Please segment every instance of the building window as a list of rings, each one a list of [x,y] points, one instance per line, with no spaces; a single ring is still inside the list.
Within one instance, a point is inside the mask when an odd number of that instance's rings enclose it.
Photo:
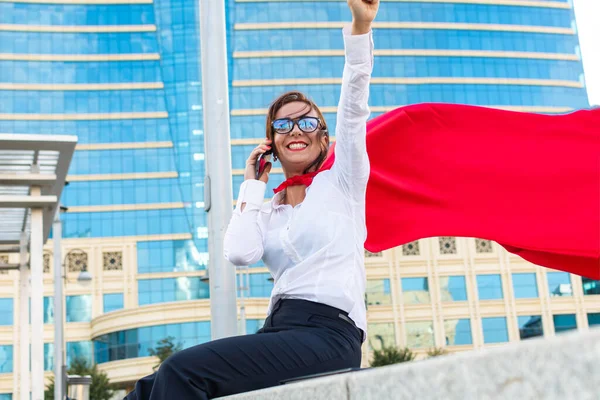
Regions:
[[[249,282],[249,297],[262,298],[269,298],[273,289],[274,285],[273,281],[268,279],[272,277],[270,273],[255,273],[251,274],[248,274]]]
[[[402,252],[403,256],[416,256],[420,255],[419,243],[418,241],[415,241],[402,245]]]
[[[587,316],[588,321],[588,325],[591,327],[594,326],[600,326],[600,313],[588,313]]]
[[[90,366],[93,362],[92,355],[92,341],[80,341],[76,342],[66,342],[66,362],[68,367],[70,367],[72,362],[76,360],[85,360]]]
[[[454,237],[440,237],[439,240],[439,244],[440,254],[457,254],[457,249],[456,238]]]
[[[401,282],[404,302],[406,304],[426,304],[430,303],[430,297],[428,285],[428,278],[424,277],[417,277],[415,278],[401,278]]]
[[[43,312],[44,324],[53,324],[54,322],[54,301],[53,297],[44,296],[44,307]]]
[[[167,302],[205,299],[209,299],[209,286],[208,282],[203,282],[200,277],[179,277],[177,278],[149,279],[138,280],[138,299],[139,305],[162,303]]]
[[[476,247],[476,253],[481,253],[479,254],[488,253],[493,253],[493,249],[491,240],[475,239]]]
[[[118,271],[123,270],[123,266],[122,259],[123,261],[122,252],[118,251],[113,252],[103,252],[103,270],[108,271]]]
[[[561,314],[559,315],[553,315],[553,319],[555,330],[557,334],[559,333],[577,329],[577,323],[575,314]]]
[[[540,315],[535,315],[533,316],[518,316],[517,319],[519,329],[520,337],[522,340],[534,337],[543,336],[543,326],[542,319]]]
[[[104,314],[109,312],[118,310],[123,309],[124,305],[124,297],[123,293],[112,293],[108,294],[103,294],[103,302]]]
[[[478,295],[480,300],[497,300],[503,298],[502,281],[500,275],[496,274],[491,274],[487,275],[478,275],[477,278]]]
[[[0,298],[0,326],[8,326],[13,325],[13,319],[14,311],[13,298]]]
[[[13,345],[0,345],[0,373],[11,373],[13,370]]]
[[[44,343],[44,371],[53,371],[54,367],[54,343]]]
[[[547,272],[548,289],[551,297],[572,296],[572,291],[571,278],[569,273],[565,272]]]
[[[254,334],[260,329],[264,326],[265,319],[247,319],[246,322],[246,334]]]
[[[513,273],[512,276],[514,294],[515,298],[519,299],[526,298],[535,298],[539,297],[537,284],[536,273]]]
[[[387,305],[391,304],[391,298],[390,279],[377,279],[375,280],[367,280],[366,289],[366,299],[367,305]]]
[[[0,400],[13,400],[13,398],[11,393],[0,393]]]
[[[407,347],[412,348],[427,348],[434,347],[435,342],[434,335],[433,323],[430,321],[426,321],[422,322],[407,322],[405,326],[407,338]]]
[[[588,278],[583,277],[582,279],[583,289],[584,295],[600,295],[600,280],[592,280]]]
[[[472,345],[472,337],[471,324],[470,319],[453,319],[445,320],[444,325],[445,331],[446,345],[454,346],[461,345]]]
[[[159,241],[137,242],[137,251],[138,273],[145,273],[174,272],[185,271],[195,271],[207,269],[208,255],[205,249],[198,249],[192,240],[173,240],[169,241]]]
[[[499,343],[508,342],[508,332],[506,318],[504,317],[489,317],[485,318],[482,318],[482,324],[484,340],[484,344]]]
[[[74,296],[66,296],[66,322],[87,322],[91,321],[92,309],[91,295],[78,295]]]
[[[371,324],[368,324],[367,330],[368,332],[368,340],[370,347],[374,350],[380,350],[384,347],[392,347],[396,346],[395,333],[395,328],[393,323],[375,323]]]
[[[192,346],[210,341],[211,337],[210,321],[200,321],[181,323],[150,326],[114,332],[95,338],[93,343],[94,349],[94,361],[98,363],[102,363],[132,358],[143,357],[149,356],[149,349],[156,347],[158,342],[170,336],[174,338],[173,344],[180,344],[184,349]]]
[[[443,302],[466,301],[467,299],[466,281],[464,276],[450,276],[446,277],[440,277],[441,296]]]
[[[68,272],[80,272],[84,270],[89,271],[88,266],[88,256],[86,252],[75,250],[71,250],[67,255],[67,268]]]

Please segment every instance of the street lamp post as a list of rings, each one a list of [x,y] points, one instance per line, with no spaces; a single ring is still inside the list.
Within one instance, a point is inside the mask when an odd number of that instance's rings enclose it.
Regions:
[[[64,307],[63,284],[67,277],[66,265],[61,256],[62,224],[60,215],[68,209],[65,207],[58,207],[53,223],[54,267],[54,348],[54,373],[55,377],[54,396],[54,400],[65,400],[67,389],[67,376],[64,347]],[[77,278],[78,282],[88,282],[92,280],[92,276],[85,265]],[[65,254],[65,261],[70,253],[79,249],[72,249]]]

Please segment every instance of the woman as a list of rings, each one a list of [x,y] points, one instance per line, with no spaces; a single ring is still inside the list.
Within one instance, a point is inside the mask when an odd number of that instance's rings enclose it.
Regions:
[[[268,203],[264,204],[265,191],[271,165],[256,179],[256,158],[270,150],[281,162],[286,178],[298,178],[319,168],[327,153],[329,138],[326,123],[317,106],[300,93],[289,93],[274,101],[267,118],[267,140],[250,154],[236,209],[225,237],[225,256],[235,265],[250,265],[262,258],[274,277],[275,284],[265,325],[257,334],[221,339],[180,351],[165,361],[157,373],[140,380],[128,399],[206,399],[273,386],[287,379],[360,366],[362,344],[366,333],[364,242],[366,237],[365,218],[365,194],[369,171],[365,142],[370,77],[373,63],[371,24],[378,10],[378,0],[347,0],[353,16],[352,26],[344,29],[346,56],[336,130],[336,159],[332,168],[300,182],[291,182]]]

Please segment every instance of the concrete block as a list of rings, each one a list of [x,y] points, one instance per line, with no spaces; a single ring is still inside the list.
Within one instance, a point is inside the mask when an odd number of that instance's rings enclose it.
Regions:
[[[531,340],[496,348],[443,356],[432,359],[374,369],[360,373],[348,376],[349,400],[418,399],[472,400],[499,399],[542,399],[546,400],[557,399],[600,400],[600,329],[585,333],[579,332],[561,335],[557,337]]]
[[[586,332],[574,332],[551,338],[533,339],[505,346],[438,357],[431,359],[366,370],[349,374],[343,374],[300,382],[224,398],[230,400],[316,400],[320,399],[333,400],[426,400],[430,399],[457,400],[503,400],[526,399],[563,400],[567,399],[588,400],[600,400],[600,328]]]

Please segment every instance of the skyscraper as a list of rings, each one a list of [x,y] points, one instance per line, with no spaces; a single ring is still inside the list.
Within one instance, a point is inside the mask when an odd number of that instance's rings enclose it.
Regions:
[[[203,209],[204,162],[198,5],[195,1],[144,0],[76,1],[45,0],[38,2],[0,0],[0,133],[78,134],[79,143],[62,201],[69,208],[63,217],[67,360],[82,357],[100,364],[114,382],[127,385],[151,371],[155,361],[147,351],[168,335],[187,347],[210,339],[209,292],[205,274],[208,260],[206,218]],[[570,1],[492,0],[383,1],[375,26],[375,61],[370,100],[373,117],[401,105],[422,102],[454,102],[546,113],[560,113],[588,106],[573,11]],[[369,322],[369,340],[364,351],[384,345],[406,345],[424,351],[433,346],[448,346],[453,351],[517,340],[543,332],[547,335],[575,327],[583,329],[600,322],[600,302],[595,283],[562,273],[548,272],[506,254],[494,244],[479,239],[437,238],[418,241],[381,254],[367,254]],[[351,17],[344,1],[226,0],[229,67],[234,199],[241,184],[246,157],[265,135],[265,110],[276,96],[292,88],[309,94],[320,106],[333,133],[344,58],[341,28]],[[18,273],[0,274],[0,400],[18,391],[18,345],[13,338],[18,329]],[[254,332],[261,324],[272,285],[267,269],[260,263],[243,273],[247,332]],[[45,256],[46,370],[52,369],[52,269],[51,243]],[[85,267],[94,277],[89,287],[76,283],[76,274]],[[273,189],[282,179],[281,170],[274,169],[268,187]]]

